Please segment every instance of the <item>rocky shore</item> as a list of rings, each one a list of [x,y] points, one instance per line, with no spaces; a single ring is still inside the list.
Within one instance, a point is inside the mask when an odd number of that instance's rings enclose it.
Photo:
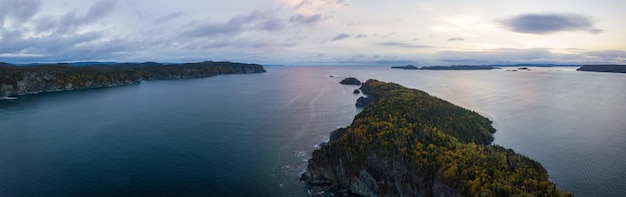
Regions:
[[[81,89],[102,88],[134,84],[139,83],[144,80],[161,80],[195,78],[207,77],[224,74],[236,74],[259,73],[266,72],[262,66],[254,64],[248,64],[225,62],[216,62],[204,61],[206,62],[175,64],[163,64],[150,62],[144,63],[129,63],[109,64],[103,65],[97,64],[81,66],[75,66],[68,64],[55,64],[28,66],[20,66],[4,63],[0,63],[0,97],[13,97],[21,95],[48,92],[64,91]]]

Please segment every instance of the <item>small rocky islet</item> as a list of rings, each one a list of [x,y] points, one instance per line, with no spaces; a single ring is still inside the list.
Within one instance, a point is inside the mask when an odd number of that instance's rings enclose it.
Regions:
[[[348,78],[344,78],[341,82],[340,80],[340,84],[347,85],[361,85],[362,83],[361,81],[353,77],[346,77]]]

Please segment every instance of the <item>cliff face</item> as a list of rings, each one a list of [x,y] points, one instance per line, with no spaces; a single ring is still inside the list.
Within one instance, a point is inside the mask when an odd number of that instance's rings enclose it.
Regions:
[[[464,109],[420,91],[408,89],[395,84],[369,80],[361,88],[372,100],[355,118],[349,127],[333,131],[329,143],[314,151],[306,171],[301,177],[313,194],[329,191],[341,196],[509,196],[513,195],[532,196],[566,196],[571,194],[561,193],[555,185],[549,181],[546,170],[538,163],[509,149],[491,145],[493,129],[489,120],[475,113]]]
[[[46,65],[34,66],[15,66],[7,64],[0,65],[0,96],[9,96],[48,92],[82,89],[99,88],[133,84],[141,82],[143,80],[158,80],[191,78],[208,77],[222,74],[255,73],[267,72],[259,65],[234,63],[226,62],[201,62],[199,63],[193,63],[169,65],[164,65],[156,63],[128,64],[80,66],[72,66],[65,64]]]

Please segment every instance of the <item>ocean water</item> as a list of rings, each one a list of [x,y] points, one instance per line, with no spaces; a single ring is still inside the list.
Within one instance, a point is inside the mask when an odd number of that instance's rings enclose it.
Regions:
[[[497,130],[494,143],[513,149],[542,163],[558,186],[579,196],[626,196],[626,120],[626,74],[576,72],[574,68],[534,68],[530,71],[507,72],[503,70],[481,71],[426,71],[389,69],[385,67],[267,67],[268,73],[245,75],[227,75],[198,79],[159,81],[147,81],[140,84],[121,87],[28,95],[15,100],[0,100],[0,196],[270,196],[307,196],[306,188],[296,177],[316,145],[328,139],[328,134],[336,128],[347,126],[358,112],[353,103],[360,96],[351,93],[357,86],[339,85],[341,77],[353,76],[363,80],[373,78],[419,89],[463,107],[476,111],[493,120]]]

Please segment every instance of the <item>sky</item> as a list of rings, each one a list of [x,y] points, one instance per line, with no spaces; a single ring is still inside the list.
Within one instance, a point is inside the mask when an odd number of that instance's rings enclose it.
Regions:
[[[413,65],[510,64],[528,63],[545,64],[626,64],[626,0],[536,0],[514,1],[480,0],[469,1],[447,0],[232,0],[226,1],[204,0],[44,0],[0,0],[0,62],[20,63],[98,61],[139,62],[152,61],[165,62],[228,61],[265,64],[298,65]]]

